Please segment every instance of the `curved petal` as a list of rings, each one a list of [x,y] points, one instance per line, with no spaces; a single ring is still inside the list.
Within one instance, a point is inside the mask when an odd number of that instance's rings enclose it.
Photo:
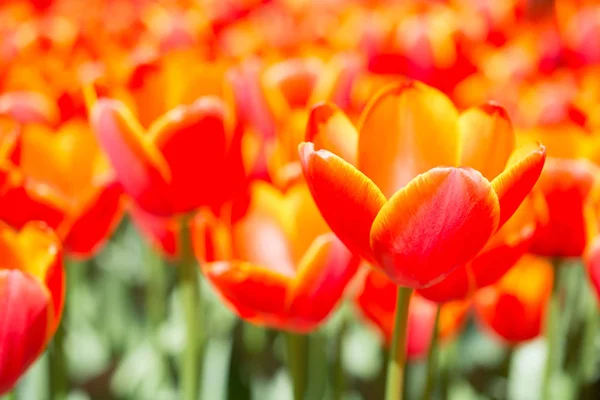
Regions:
[[[52,324],[49,327],[49,336],[54,333],[60,322],[64,306],[66,286],[65,287],[66,278],[63,266],[62,247],[58,237],[55,234],[47,225],[41,222],[36,221],[26,224],[20,231],[16,233],[14,245],[16,250],[22,255],[22,263],[20,270],[28,273],[35,277],[45,285],[50,295],[51,303],[50,307],[51,311]]]
[[[108,156],[119,180],[123,186],[126,193],[130,195],[139,206],[150,212],[162,215],[168,215],[174,212],[168,188],[171,177],[169,166],[157,149],[150,144],[144,134],[143,128],[123,103],[112,100],[100,99],[93,105],[90,121],[93,129],[101,145]]]
[[[137,228],[142,236],[146,238],[155,248],[168,258],[175,258],[178,253],[179,219],[176,217],[165,217],[152,214],[147,212],[131,203],[128,211],[133,223]]]
[[[586,219],[584,213],[584,205],[593,187],[595,179],[600,171],[596,165],[586,160],[580,160],[558,159],[550,157],[546,163],[536,188],[540,190],[545,198],[548,209],[549,222],[538,227],[530,251],[536,254],[546,256],[573,257],[580,257],[585,249],[587,239],[586,234]]]
[[[510,119],[505,109],[495,103],[490,102],[478,107],[472,107],[461,114],[459,120],[460,142],[460,158],[459,165],[473,168],[481,172],[484,177],[491,181],[503,171],[514,149],[516,140]]]
[[[514,343],[532,339],[540,334],[547,304],[552,292],[553,280],[553,268],[549,261],[542,258],[526,256],[501,279],[497,284],[481,289],[475,296],[475,309],[481,322],[504,340]],[[515,321],[520,321],[516,325]]]
[[[257,324],[275,327],[280,327],[285,319],[286,314],[286,299],[288,288],[291,282],[291,278],[252,263],[234,261],[236,262],[225,262],[207,263],[201,266],[204,274],[228,307],[241,318]]]
[[[441,281],[429,287],[418,290],[418,294],[428,300],[438,303],[443,303],[455,300],[462,300],[467,298],[474,292],[474,282],[472,274],[470,272],[470,264],[468,263],[457,268]]]
[[[338,107],[331,103],[319,103],[312,108],[308,120],[305,141],[314,143],[317,150],[324,149],[329,151],[339,156],[352,165],[356,165],[358,138],[358,133],[349,118]]]
[[[362,114],[359,126],[358,168],[378,186],[384,195],[388,198],[419,174],[438,166],[456,166],[458,161],[459,136],[458,131],[458,113],[450,100],[443,93],[416,81],[388,86],[380,91],[371,101]]]
[[[372,262],[374,258],[371,252],[369,234],[372,224],[377,214],[385,202],[385,197],[373,183],[359,171],[337,156],[325,150],[315,151],[313,143],[304,143],[299,146],[299,151],[303,170],[311,193],[323,217],[333,231],[348,248],[353,252]]]
[[[60,111],[57,105],[46,96],[39,92],[29,91],[23,91],[21,92],[11,92],[5,93],[0,96],[0,115],[9,115],[19,122],[24,124],[31,123],[39,123],[49,125],[54,125],[59,122],[60,115]]]
[[[10,270],[0,270],[0,395],[4,394],[11,390],[21,376],[42,352],[47,340],[47,333],[51,318],[49,310],[51,306],[48,294],[37,280],[20,271]]]
[[[225,191],[229,182],[223,178],[222,172],[227,166],[225,162],[226,152],[231,139],[226,122],[226,113],[225,104],[219,99],[211,97],[205,97],[198,100],[189,106],[180,106],[168,112],[153,124],[149,130],[148,135],[149,139],[163,155],[171,173],[171,180],[168,188],[175,213],[185,213],[204,205],[213,205],[220,196],[221,192]]]
[[[376,258],[389,277],[397,284],[417,289],[425,288],[441,281],[455,269],[471,260],[484,246],[497,227],[500,212],[497,197],[490,184],[479,172],[466,168],[435,168],[419,176],[397,193],[382,207],[375,220],[371,229],[371,246]]]
[[[232,257],[231,229],[226,224],[218,219],[213,213],[205,209],[198,212],[192,221],[191,231],[195,254],[200,263],[230,260]]]
[[[290,317],[294,322],[294,329],[306,332],[315,328],[332,312],[337,304],[341,301],[346,287],[358,269],[359,258],[353,255],[348,250],[332,233],[327,233],[316,238],[301,260],[295,277],[288,292],[288,310]]]
[[[529,195],[513,215],[507,222],[492,238],[478,256],[474,258],[470,264],[470,269],[477,288],[481,288],[494,283],[500,279],[522,256],[528,252],[536,231],[537,225],[536,211],[534,201]]]
[[[251,202],[245,216],[232,226],[232,246],[234,258],[272,269],[286,276],[293,276],[295,268],[290,240],[293,229],[292,215],[286,204],[284,195],[269,184],[262,182],[256,182],[251,188]]]
[[[67,234],[63,239],[65,250],[72,256],[87,258],[91,257],[99,251],[117,227],[123,215],[122,200],[123,189],[120,183],[113,181],[107,181],[103,186],[99,187],[95,194],[89,199],[81,210],[73,217],[73,221],[67,227]]]
[[[524,147],[516,151],[509,163],[509,167],[492,181],[492,185],[498,196],[501,212],[499,227],[501,227],[514,213],[536,183],[542,172],[546,158],[546,150],[543,145],[539,144],[533,149],[530,147]]]

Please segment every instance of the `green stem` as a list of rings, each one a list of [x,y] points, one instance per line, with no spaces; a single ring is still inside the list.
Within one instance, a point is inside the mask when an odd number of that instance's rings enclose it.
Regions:
[[[145,257],[148,268],[148,276],[146,298],[146,302],[150,323],[150,329],[155,332],[163,322],[166,314],[166,282],[165,265],[159,253],[150,246],[147,246]]]
[[[50,363],[49,368],[50,382],[50,398],[53,400],[64,400],[67,396],[67,383],[66,364],[64,344],[64,338],[65,334],[64,329],[64,320],[58,327],[53,338],[51,348],[48,354]]]
[[[307,388],[308,380],[308,357],[309,353],[308,344],[308,336],[289,332],[286,335],[288,369],[293,383],[294,400],[304,400]]]
[[[394,332],[389,356],[388,365],[385,400],[402,400],[404,389],[404,379],[406,363],[407,322],[410,299],[412,293],[412,289],[398,286],[398,290],[396,308]]]
[[[197,400],[199,395],[199,383],[201,379],[201,356],[202,342],[201,331],[202,315],[200,289],[198,278],[198,267],[194,257],[191,241],[188,217],[183,217],[180,222],[180,250],[178,266],[179,278],[178,287],[182,302],[185,321],[186,335],[186,345],[180,360],[180,387],[183,400]]]
[[[344,317],[339,331],[335,340],[335,350],[333,366],[333,400],[341,400],[345,390],[345,376],[342,356],[343,348],[343,343],[348,327],[348,323],[347,318]]]
[[[597,355],[594,348],[594,344],[600,320],[596,299],[592,297],[592,293],[586,293],[585,304],[585,314],[583,326],[583,335],[580,346],[580,350],[578,360],[578,367],[576,373],[576,380],[577,390],[581,392],[585,387],[590,379],[592,378]]]
[[[437,367],[438,357],[439,328],[439,324],[441,309],[441,305],[437,306],[435,321],[428,351],[427,364],[427,371],[425,387],[423,393],[422,400],[429,400],[435,387],[435,383]]]
[[[561,335],[560,316],[561,312],[560,295],[560,262],[555,259],[554,264],[554,276],[553,289],[546,313],[545,329],[547,346],[546,364],[544,374],[543,399],[550,399],[552,395],[552,385],[554,374],[558,372],[561,366],[562,360],[561,351],[562,353],[561,342]]]

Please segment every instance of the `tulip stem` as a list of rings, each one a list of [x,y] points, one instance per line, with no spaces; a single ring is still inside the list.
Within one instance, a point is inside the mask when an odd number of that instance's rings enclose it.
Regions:
[[[398,290],[395,317],[395,324],[391,348],[388,361],[388,365],[385,400],[402,400],[404,389],[404,380],[406,360],[407,324],[410,299],[412,293],[412,289],[399,286]]]
[[[543,399],[550,399],[552,395],[552,385],[554,374],[561,368],[561,355],[558,353],[562,352],[561,345],[560,308],[560,281],[559,276],[560,266],[560,262],[555,260],[553,264],[554,268],[554,277],[553,288],[546,313],[545,329],[547,346],[546,363],[544,374]]]
[[[309,351],[308,346],[308,336],[289,332],[286,335],[288,370],[293,383],[293,388],[294,400],[304,400],[308,381],[308,355]]]
[[[180,376],[181,400],[197,400],[199,393],[199,383],[201,379],[201,372],[200,368],[202,343],[201,330],[202,315],[200,289],[198,278],[198,267],[193,254],[189,225],[189,218],[185,217],[180,220],[180,242],[178,270],[179,274],[179,291],[182,301],[186,333],[186,344],[180,360]]]
[[[52,400],[64,400],[67,396],[67,382],[66,365],[64,343],[64,338],[65,334],[64,329],[64,319],[58,327],[53,338],[52,345],[48,353],[50,362],[49,368],[50,382],[50,392]]]
[[[345,315],[340,328],[340,329],[335,339],[335,353],[334,355],[332,384],[333,392],[333,400],[342,400],[345,389],[345,380],[343,360],[342,355],[344,338],[348,329],[348,322]]]
[[[166,289],[164,264],[160,254],[148,245],[146,252],[146,261],[148,269],[148,274],[146,298],[146,304],[150,322],[149,329],[155,333],[160,325],[164,320],[166,312],[165,309]]]
[[[441,309],[441,305],[438,305],[436,312],[435,321],[429,346],[427,360],[427,371],[425,387],[423,393],[422,399],[426,400],[430,399],[435,386],[438,357],[439,328]]]

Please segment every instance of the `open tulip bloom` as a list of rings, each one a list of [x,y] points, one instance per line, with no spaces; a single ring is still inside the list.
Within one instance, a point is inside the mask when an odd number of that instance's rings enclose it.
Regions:
[[[493,104],[487,104],[459,115],[451,101],[440,92],[417,81],[391,85],[381,90],[367,106],[356,129],[342,112],[328,104],[315,106],[310,117],[307,130],[307,141],[299,146],[302,167],[311,192],[320,211],[332,230],[349,249],[386,273],[389,278],[400,287],[398,305],[407,308],[409,290],[426,288],[440,282],[457,268],[466,264],[480,252],[489,240],[512,216],[532,189],[540,175],[545,161],[545,148],[541,145],[516,150],[515,155],[513,131],[504,127],[507,118],[503,109]],[[405,330],[406,312],[397,312],[397,330]],[[405,363],[401,350],[391,356],[392,366]],[[388,399],[398,398],[401,386],[388,387]],[[404,341],[405,334],[395,334],[399,341]],[[393,382],[402,379],[388,376]]]

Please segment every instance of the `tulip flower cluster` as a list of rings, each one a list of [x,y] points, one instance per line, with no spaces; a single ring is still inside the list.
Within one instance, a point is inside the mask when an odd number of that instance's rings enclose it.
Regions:
[[[118,393],[121,370],[133,377],[125,342],[143,342],[157,361],[174,398],[193,400],[217,393],[214,375],[202,367],[215,362],[214,351],[226,341],[231,348],[229,371],[224,373],[229,398],[246,398],[233,388],[242,384],[257,398],[286,399],[285,387],[269,397],[256,391],[274,370],[284,370],[294,400],[361,398],[449,398],[449,387],[467,382],[473,390],[495,398],[522,398],[511,392],[513,353],[541,342],[545,365],[523,367],[539,370],[537,383],[526,398],[556,398],[558,381],[569,381],[570,398],[600,398],[597,340],[600,336],[600,10],[595,0],[406,0],[219,0],[8,0],[0,4],[0,395],[20,396],[29,367],[45,353],[49,398],[64,399],[74,387],[96,398],[146,398],[150,394]],[[86,384],[72,366],[77,340],[69,331],[81,316],[72,292],[83,290],[91,299],[100,296],[95,285],[98,274],[115,274],[115,269],[101,267],[119,245],[125,254],[146,253],[132,286],[120,291],[125,307],[107,306],[109,316],[135,309],[131,330],[147,332],[109,349],[112,364]],[[355,331],[377,333],[368,337],[388,353],[387,377],[366,383],[351,375],[344,356]],[[478,381],[486,369],[464,372],[455,353],[479,341],[504,349],[507,361],[489,379],[502,378],[501,393]],[[181,344],[168,355],[160,341],[175,319]],[[323,385],[311,371],[333,370]],[[227,318],[235,321],[225,335],[215,333]],[[426,364],[419,380],[404,379],[419,373],[416,364]],[[122,238],[131,230],[141,247]],[[247,343],[267,342],[259,353]],[[335,348],[318,344],[325,336]],[[139,304],[141,288],[147,309]],[[169,274],[178,275],[172,289]]]

